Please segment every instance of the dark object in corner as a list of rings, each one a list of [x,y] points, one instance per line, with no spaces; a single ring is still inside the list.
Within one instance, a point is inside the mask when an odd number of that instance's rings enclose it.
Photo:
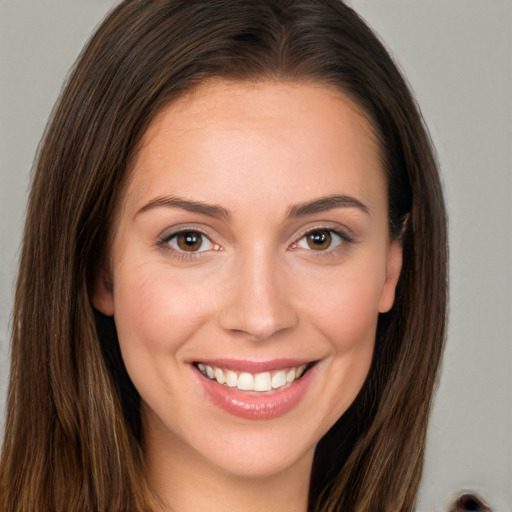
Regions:
[[[464,494],[459,497],[450,511],[451,512],[489,512],[493,512],[488,506],[484,504],[480,498],[473,494]]]

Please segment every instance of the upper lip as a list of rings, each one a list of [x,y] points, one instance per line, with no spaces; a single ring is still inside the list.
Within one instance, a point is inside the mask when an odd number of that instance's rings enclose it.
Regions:
[[[310,364],[318,360],[313,359],[281,358],[283,359],[261,360],[234,359],[226,358],[221,358],[219,359],[198,359],[193,361],[194,364],[202,363],[214,367],[235,371],[239,371],[251,373],[256,373],[268,371],[275,371]]]

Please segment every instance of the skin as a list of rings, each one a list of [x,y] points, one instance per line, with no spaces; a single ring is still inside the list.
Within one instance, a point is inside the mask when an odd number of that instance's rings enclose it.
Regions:
[[[362,111],[347,97],[320,84],[268,82],[253,84],[212,80],[159,113],[143,137],[118,214],[110,264],[94,295],[95,308],[115,318],[123,358],[129,374],[141,397],[149,482],[165,502],[174,511],[260,510],[305,511],[312,460],[316,444],[354,400],[367,375],[373,352],[378,313],[390,310],[401,267],[401,245],[388,239],[386,184],[372,127]],[[295,408],[276,418],[255,420],[238,417],[214,405],[201,389],[199,373],[191,362],[227,358],[256,361],[295,357],[318,362],[306,392]],[[223,208],[218,216],[153,202],[164,197],[178,197]],[[353,203],[290,215],[299,206],[334,194],[353,198]],[[174,233],[182,229],[205,233],[198,251],[182,251]],[[332,236],[327,248],[308,245],[306,234],[312,230]]]

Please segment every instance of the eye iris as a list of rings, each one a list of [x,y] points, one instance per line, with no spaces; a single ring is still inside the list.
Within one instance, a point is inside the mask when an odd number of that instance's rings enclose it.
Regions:
[[[332,239],[331,234],[326,230],[321,230],[319,231],[315,231],[311,233],[307,236],[307,242],[310,249],[315,250],[322,250],[326,249],[330,246]]]
[[[202,244],[202,236],[200,233],[192,231],[187,231],[177,235],[177,243],[180,249],[184,251],[188,251],[189,252],[198,250]]]

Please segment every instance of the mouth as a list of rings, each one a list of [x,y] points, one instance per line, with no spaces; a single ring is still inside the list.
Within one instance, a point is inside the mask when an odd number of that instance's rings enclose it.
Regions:
[[[308,390],[316,379],[320,360],[310,361],[287,360],[263,362],[228,360],[207,361],[195,361],[192,365],[206,397],[215,405],[232,415],[251,420],[269,420],[283,415],[297,406],[307,394]]]
[[[271,370],[256,372],[243,371],[197,361],[194,365],[202,375],[212,381],[229,388],[235,388],[241,391],[250,392],[266,393],[280,390],[292,384],[303,377],[305,373],[311,369],[316,362],[313,362]]]

